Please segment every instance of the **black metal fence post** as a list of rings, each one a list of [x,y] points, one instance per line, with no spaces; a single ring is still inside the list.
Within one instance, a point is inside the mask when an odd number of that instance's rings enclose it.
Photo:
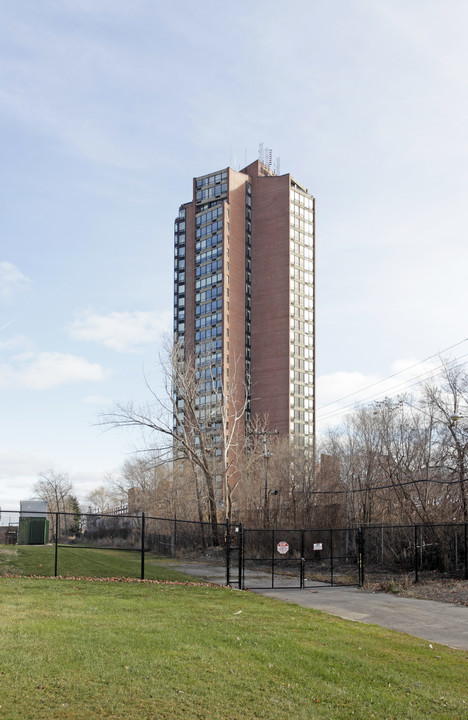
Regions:
[[[301,548],[300,555],[301,553],[300,566],[300,589],[304,589],[305,579],[305,547],[304,528],[301,531]]]
[[[464,523],[464,538],[465,558],[464,556],[465,562],[465,580],[468,580],[468,523]]]
[[[58,574],[58,546],[59,524],[59,514],[60,513],[56,512],[55,525],[55,569],[54,573],[56,578]]]
[[[414,562],[415,578],[415,582],[418,582],[419,578],[418,573],[419,558],[418,557],[418,527],[419,526],[415,525],[414,530]]]
[[[418,526],[420,527],[420,531],[419,536],[420,534],[419,554],[420,558],[419,565],[420,569],[422,570],[424,566],[424,547],[423,530],[423,526]]]
[[[230,525],[229,518],[226,518],[225,546],[226,550],[226,586],[230,586]]]
[[[275,566],[275,530],[273,529],[271,530],[272,534],[271,555],[271,571],[272,575],[271,582],[271,587],[274,588]]]
[[[358,532],[358,566],[359,586],[363,588],[365,577],[365,542],[364,527],[360,525]]]
[[[241,591],[244,586],[243,581],[244,559],[244,548],[243,525],[242,521],[238,525],[238,535],[239,533],[238,542],[239,549],[238,564],[238,586]]]
[[[146,513],[142,512],[141,521],[141,573],[140,575],[142,580],[145,579],[145,514]]]
[[[333,529],[330,529],[330,582],[332,587],[334,583],[334,563],[333,550],[334,552],[333,543]]]

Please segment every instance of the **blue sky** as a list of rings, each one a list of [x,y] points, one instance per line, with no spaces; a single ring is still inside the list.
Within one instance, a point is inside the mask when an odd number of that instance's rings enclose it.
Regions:
[[[80,499],[118,469],[139,443],[139,438],[96,427],[97,416],[118,401],[145,401],[144,373],[159,387],[158,352],[162,334],[170,328],[172,293],[172,229],[179,204],[190,199],[192,177],[231,165],[237,170],[256,158],[260,141],[281,158],[281,172],[290,172],[317,197],[318,406],[332,402],[465,339],[468,298],[466,256],[468,168],[467,125],[468,5],[462,0],[342,0],[240,1],[234,3],[143,0],[25,0],[0,4],[0,464],[0,506],[13,507],[31,496],[38,473],[51,467],[70,475]],[[462,343],[451,352],[461,357],[468,348]],[[384,395],[389,386],[384,383],[374,390]],[[417,366],[402,377],[420,374]]]

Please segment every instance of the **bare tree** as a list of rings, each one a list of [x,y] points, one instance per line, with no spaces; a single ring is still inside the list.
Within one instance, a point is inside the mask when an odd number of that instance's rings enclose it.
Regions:
[[[468,522],[468,505],[466,484],[467,480],[466,475],[468,464],[468,376],[465,366],[444,361],[442,371],[442,380],[440,384],[429,383],[424,387],[423,405],[433,418],[433,462],[436,466],[440,475],[458,483],[459,500],[463,522]]]
[[[394,401],[387,398],[383,401],[375,403],[373,411],[380,440],[380,452],[378,458],[378,484],[384,487],[378,493],[381,516],[390,520],[429,523],[435,519],[435,510],[440,489],[434,482],[433,472],[431,465],[433,417],[430,412],[418,412],[413,398],[402,397]]]
[[[324,444],[323,450],[329,455],[337,458],[340,470],[341,479],[349,492],[349,503],[352,517],[358,522],[371,523],[376,517],[374,504],[375,496],[371,489],[379,484],[379,459],[381,452],[381,439],[372,407],[369,408],[360,408],[347,416],[343,428],[338,432],[331,433],[328,438],[328,443]]]
[[[103,514],[107,513],[115,507],[117,500],[115,496],[108,487],[102,485],[97,488],[88,494],[86,498],[90,511],[91,512],[99,514]]]
[[[354,522],[415,522],[429,524],[458,520],[468,521],[466,474],[468,463],[468,376],[465,366],[445,360],[438,380],[432,379],[416,397],[386,398],[367,407],[358,408],[347,416],[343,427],[333,431],[322,441],[322,450],[337,459],[340,477],[347,491],[347,506]]]
[[[225,387],[213,382],[215,401],[215,416],[220,426],[221,433],[220,442],[222,450],[222,461],[220,470],[223,478],[223,493],[225,505],[225,517],[232,521],[233,505],[233,497],[238,487],[241,476],[239,472],[241,458],[245,455],[246,445],[245,422],[246,410],[248,402],[248,385],[241,382],[238,373],[239,362],[237,358],[232,358],[231,365],[231,373]]]
[[[358,408],[347,417],[343,427],[330,433],[322,443],[322,451],[336,459],[335,467],[341,483],[340,493],[346,496],[346,517],[355,522],[364,523],[400,521],[403,517],[409,521],[416,516],[423,521],[428,521],[421,500],[422,496],[418,484],[419,480],[427,478],[427,468],[424,464],[427,450],[427,435],[421,419],[413,417],[401,398],[394,401],[386,399],[366,407]]]
[[[177,514],[182,519],[188,519],[194,515],[194,495],[187,491],[187,487],[191,487],[191,482],[174,472],[172,464],[168,463],[161,463],[159,456],[149,452],[140,454],[125,461],[118,476],[111,479],[110,484],[111,490],[114,496],[122,506],[127,506],[130,514],[142,512],[160,517],[169,517]]]
[[[245,389],[241,394],[235,373],[231,376],[229,384],[223,387],[213,364],[207,362],[202,369],[180,342],[173,344],[168,342],[161,360],[164,376],[164,394],[158,396],[147,382],[147,389],[152,401],[142,408],[132,403],[118,405],[112,413],[101,417],[101,423],[114,427],[135,427],[144,430],[146,448],[160,465],[169,463],[177,474],[177,467],[181,465],[183,478],[191,477],[195,492],[198,516],[201,521],[207,515],[215,542],[218,537],[217,523],[218,519],[217,504],[223,488],[227,507],[230,514],[232,487],[235,483],[231,478],[234,454],[240,451],[245,406]],[[207,401],[207,384],[211,384],[212,391]]]
[[[72,499],[72,484],[67,474],[56,472],[53,468],[39,474],[39,478],[34,487],[34,491],[37,497],[47,502],[48,511],[54,536],[57,530],[55,526],[55,513],[75,512],[75,508]],[[68,524],[65,515],[63,526],[65,531]]]
[[[67,512],[67,502],[72,490],[72,484],[67,475],[62,473],[58,473],[54,469],[50,469],[39,474],[39,478],[34,487],[35,494],[41,499],[47,502],[49,511],[52,512]]]
[[[236,515],[242,518],[244,522],[258,526],[266,522],[269,512],[269,497],[271,493],[271,463],[273,443],[273,438],[277,439],[277,432],[269,429],[269,417],[256,415],[249,422],[244,434],[236,439],[235,450],[235,474],[230,478],[229,485],[231,496],[231,511],[235,511]],[[277,496],[276,484],[272,487]]]

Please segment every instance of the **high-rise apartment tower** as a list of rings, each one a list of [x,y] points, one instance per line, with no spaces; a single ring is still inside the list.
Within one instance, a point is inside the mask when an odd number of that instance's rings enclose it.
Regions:
[[[180,206],[175,229],[174,337],[184,346],[187,359],[196,364],[200,382],[196,413],[202,422],[213,416],[213,406],[220,394],[213,393],[213,382],[218,390],[228,387],[241,398],[247,393],[246,413],[239,427],[245,433],[247,423],[257,417],[267,423],[268,430],[293,438],[296,443],[314,445],[315,431],[315,199],[289,174],[277,175],[259,160],[238,171],[228,168],[195,178],[193,182],[193,200]]]

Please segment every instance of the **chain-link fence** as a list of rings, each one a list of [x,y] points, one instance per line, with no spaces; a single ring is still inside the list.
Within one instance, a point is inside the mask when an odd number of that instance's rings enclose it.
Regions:
[[[147,516],[143,513],[137,515],[121,513],[75,513],[59,512],[43,514],[31,512],[25,518],[19,511],[3,511],[2,516],[8,519],[8,523],[0,527],[0,574],[19,574],[24,575],[106,577],[118,576],[141,578],[152,578],[165,577],[168,573],[163,571],[170,563],[177,570],[177,562],[196,560],[209,564],[225,566],[229,563],[239,563],[235,557],[235,543],[230,548],[228,523],[213,524]]]
[[[361,564],[360,559],[362,552],[360,530],[355,528],[344,529],[273,529],[243,529],[243,559],[244,585],[248,584],[245,578],[245,572],[262,570],[263,585],[256,583],[256,587],[269,587],[279,589],[283,587],[298,587],[302,588],[324,585],[360,585]]]
[[[196,567],[216,566],[226,583],[239,588],[248,587],[253,573],[257,573],[256,587],[311,587],[315,585],[362,585],[365,580],[372,582],[390,579],[405,575],[416,581],[433,577],[468,578],[468,524],[362,526],[358,528],[302,529],[254,529],[227,522],[215,524],[118,512],[105,514],[59,512],[43,514],[30,512],[27,517],[16,511],[3,511],[0,529],[0,574],[95,577],[168,578],[168,567],[176,573],[178,565],[194,567],[193,576],[197,575]]]
[[[427,524],[399,526],[368,526],[363,528],[364,540],[364,563],[367,581],[376,581],[406,574],[416,581],[433,577],[446,577],[462,579],[468,579],[467,524]]]

